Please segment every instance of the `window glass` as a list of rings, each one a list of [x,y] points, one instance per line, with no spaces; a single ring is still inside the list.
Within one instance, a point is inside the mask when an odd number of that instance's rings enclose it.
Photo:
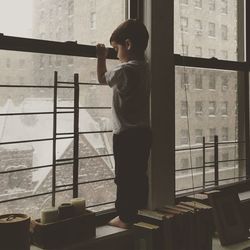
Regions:
[[[91,0],[77,1],[69,0],[65,1],[57,0],[52,1],[50,0],[27,0],[23,1],[15,0],[0,0],[0,33],[4,33],[6,35],[58,41],[62,42],[69,41],[76,41],[80,44],[88,44],[90,45],[93,40],[109,45],[109,38],[112,31],[126,18],[126,0]]]
[[[176,139],[176,190],[180,190],[186,188],[191,190],[193,186],[198,188],[203,186],[203,171],[194,170],[200,161],[202,163],[203,155],[202,150],[203,136],[205,139],[206,146],[205,153],[205,162],[214,162],[214,148],[207,147],[214,144],[214,136],[217,135],[219,143],[219,153],[228,153],[228,159],[238,159],[238,109],[238,90],[234,87],[237,83],[237,72],[176,66],[175,82],[176,89],[175,103],[176,109],[175,121],[176,129],[175,133]],[[231,178],[243,175],[245,167],[245,162],[236,161],[228,163],[228,170],[223,169],[224,164],[218,164],[223,167],[219,169],[219,175],[223,178]],[[214,180],[214,168],[206,168],[206,180]],[[189,159],[184,161],[189,163],[189,170],[182,171],[184,163],[182,159]],[[234,180],[229,180],[219,183],[230,183]],[[209,183],[205,183],[205,187],[209,187]]]
[[[188,47],[188,56],[208,58],[215,57],[219,59],[230,60],[238,60],[238,52],[239,50],[237,41],[238,33],[239,17],[237,13],[238,5],[239,1],[233,0],[193,0],[188,4],[178,0],[179,1],[174,1],[175,8],[174,25],[174,53],[182,55],[187,55],[183,49],[184,45]],[[214,53],[216,49],[217,53]],[[228,52],[221,52],[226,51]]]

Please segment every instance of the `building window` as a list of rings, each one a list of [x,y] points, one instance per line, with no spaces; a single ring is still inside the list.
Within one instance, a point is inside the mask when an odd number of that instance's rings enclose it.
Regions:
[[[229,88],[228,80],[228,76],[227,75],[223,75],[221,76],[222,84],[222,90],[223,92],[228,90]]]
[[[202,8],[202,0],[194,0],[194,6],[197,8]]]
[[[97,82],[96,73],[95,71],[91,71],[90,74],[90,82],[92,83],[96,83]]]
[[[209,89],[211,90],[215,90],[216,88],[216,77],[214,73],[210,73],[212,74],[209,74]]]
[[[195,22],[195,29],[196,35],[202,35],[202,29],[203,29],[202,25],[202,21],[198,19],[196,19]]]
[[[203,133],[202,129],[195,129],[195,143],[197,143],[201,144],[203,141]]]
[[[226,25],[222,25],[221,28],[221,36],[222,40],[228,40],[228,27]]]
[[[211,11],[215,11],[216,7],[215,0],[209,0],[209,10]]]
[[[90,29],[94,29],[92,30],[96,29],[96,12],[91,12],[90,15]]]
[[[70,0],[72,1],[68,2],[68,15],[71,16],[73,15],[74,11],[74,1]]]
[[[223,103],[222,101],[221,108],[221,112],[222,116],[227,116],[228,114],[228,103],[229,102],[225,101]]]
[[[45,59],[44,55],[40,55],[40,69],[44,69],[45,63]]]
[[[195,56],[198,57],[202,57],[202,47],[195,47],[195,54],[196,52]]]
[[[188,45],[183,44],[182,46],[181,44],[182,50],[182,55],[184,56],[188,56]]]
[[[209,25],[208,29],[209,27],[208,35],[211,37],[215,37],[216,33],[215,27],[215,23],[211,23],[210,21]]]
[[[181,117],[187,117],[188,112],[188,108],[187,101],[181,101],[181,109],[180,114],[181,112]]]
[[[68,66],[73,66],[74,60],[74,58],[72,57],[68,57]]]
[[[196,101],[195,104],[195,113],[197,116],[201,116],[203,113],[203,105],[202,101]]]
[[[222,4],[221,13],[226,14],[228,13],[228,0],[222,0]]]
[[[181,169],[189,169],[190,168],[189,163],[189,159],[187,158],[182,158],[181,161]]]
[[[228,58],[228,51],[227,50],[223,50],[221,51],[222,59],[227,60]]]
[[[226,161],[222,163],[223,165],[223,167],[228,167],[229,163],[228,161],[229,159],[229,153],[228,152],[222,153],[222,161]]]
[[[202,81],[202,74],[200,73],[196,73],[195,76],[195,88],[198,89],[202,89],[203,88],[202,84],[203,86]]]
[[[96,8],[96,0],[90,0],[90,9],[92,10]]]
[[[214,137],[216,134],[216,128],[210,128],[209,131],[209,142],[214,142]]]
[[[215,116],[216,114],[216,102],[214,101],[209,101],[209,105],[208,109],[209,113],[209,116]]]
[[[203,163],[203,157],[201,156],[197,157],[196,158],[196,168],[199,168],[195,170],[197,171],[195,172],[199,172],[202,171]]]
[[[180,135],[180,144],[183,145],[188,145],[189,143],[189,137],[188,130],[186,129],[182,129]]]
[[[56,55],[55,65],[57,66],[61,66],[61,56]]]
[[[182,16],[180,21],[181,25],[181,31],[187,31],[188,29],[188,19],[189,18],[185,17]]]
[[[189,84],[189,76],[187,72],[183,72],[182,74],[181,72],[181,87],[182,89],[187,88],[188,88]]]
[[[228,127],[223,127],[222,130],[222,141],[228,141],[229,135],[229,131]]]
[[[184,5],[188,5],[188,0],[181,0],[180,3]]]
[[[214,57],[216,56],[216,50],[214,49],[209,49],[208,51],[210,59],[212,57]]]

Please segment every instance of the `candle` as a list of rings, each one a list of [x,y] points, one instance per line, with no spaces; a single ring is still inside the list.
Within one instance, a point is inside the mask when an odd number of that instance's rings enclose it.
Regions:
[[[70,203],[65,203],[61,204],[58,208],[59,219],[65,219],[70,218],[74,216],[74,208],[72,204]]]
[[[85,200],[81,198],[75,198],[71,200],[71,203],[74,207],[75,213],[75,215],[82,215],[84,213],[85,209]]]
[[[53,208],[47,208],[42,210],[41,213],[41,223],[44,224],[56,222],[58,219],[58,212],[57,208],[51,207]]]

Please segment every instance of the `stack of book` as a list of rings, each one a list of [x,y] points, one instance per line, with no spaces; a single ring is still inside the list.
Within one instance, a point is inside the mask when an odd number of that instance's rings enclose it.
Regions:
[[[134,226],[136,230],[137,239],[139,239],[137,249],[139,250],[143,249],[152,250],[212,250],[212,226],[213,220],[211,207],[195,201],[189,201],[185,202],[181,202],[174,206],[164,206],[156,210],[139,210],[139,214],[140,222],[135,224]]]

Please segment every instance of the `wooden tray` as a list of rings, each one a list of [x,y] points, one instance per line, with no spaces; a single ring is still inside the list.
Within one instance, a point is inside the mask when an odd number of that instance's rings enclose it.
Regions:
[[[84,214],[80,216],[76,216],[68,219],[57,221],[59,222],[45,224],[41,224],[39,220],[33,220],[31,223],[31,240],[33,244],[39,247],[47,249],[63,246],[74,243],[86,240],[95,237],[96,232],[95,223],[95,213],[87,210]]]

